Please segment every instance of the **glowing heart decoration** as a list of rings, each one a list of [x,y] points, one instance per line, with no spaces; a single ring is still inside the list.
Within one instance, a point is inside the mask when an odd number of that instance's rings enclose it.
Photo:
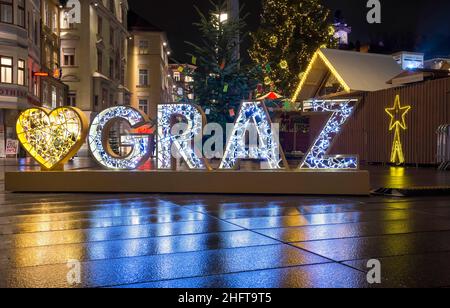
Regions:
[[[27,152],[41,165],[43,170],[62,170],[64,166],[78,151],[84,142],[87,134],[88,120],[82,111],[76,108],[70,107],[61,107],[51,111],[44,108],[32,108],[25,111],[20,115],[16,125],[16,129],[19,141]]]

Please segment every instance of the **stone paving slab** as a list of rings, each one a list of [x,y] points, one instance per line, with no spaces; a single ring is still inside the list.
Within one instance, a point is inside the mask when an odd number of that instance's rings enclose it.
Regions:
[[[211,250],[199,252],[179,253],[141,257],[114,259],[85,262],[81,264],[82,270],[82,287],[100,287],[156,281],[231,273],[297,266],[300,265],[319,264],[328,262],[328,260],[286,245],[278,245],[239,248],[224,250]],[[0,287],[67,287],[66,277],[67,273],[67,268],[65,264],[20,268],[9,268],[0,277]]]
[[[418,255],[411,255],[381,258],[380,261],[382,265],[382,282],[383,287],[433,288],[450,287],[450,268],[449,264],[450,256],[450,251],[443,253],[433,253]],[[367,270],[365,266],[368,260],[357,260],[345,262],[346,265],[365,271]]]
[[[121,288],[247,288],[250,286],[258,288],[353,288],[370,287],[366,280],[366,274],[342,265],[334,263],[314,265],[276,269],[246,272],[242,273],[218,275],[183,279],[162,281],[149,283],[119,286]]]

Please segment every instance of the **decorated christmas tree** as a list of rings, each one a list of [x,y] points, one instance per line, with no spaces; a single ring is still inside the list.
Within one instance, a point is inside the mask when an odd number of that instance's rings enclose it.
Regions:
[[[263,0],[263,11],[261,17],[261,27],[256,33],[252,33],[252,46],[250,52],[250,57],[260,68],[259,81],[265,87],[264,92],[275,91],[287,97],[292,94],[299,81],[299,76],[306,68],[312,56],[317,49],[322,46],[335,47],[335,42],[333,38],[334,29],[328,19],[329,10],[322,5],[319,0]]]
[[[189,55],[192,59],[192,64],[197,66],[196,70],[191,72],[194,82],[195,103],[201,106],[207,115],[208,122],[215,122],[223,125],[234,122],[234,117],[241,102],[249,97],[252,90],[249,74],[242,65],[238,54],[236,50],[245,37],[243,33],[246,15],[238,19],[225,19],[224,14],[227,10],[227,2],[220,0],[211,2],[212,10],[206,14],[196,8],[200,18],[199,22],[195,24],[199,31],[201,44],[186,42],[192,47],[192,51]]]

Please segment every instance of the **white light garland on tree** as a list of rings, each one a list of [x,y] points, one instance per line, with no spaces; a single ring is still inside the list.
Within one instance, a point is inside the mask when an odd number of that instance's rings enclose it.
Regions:
[[[305,156],[300,166],[301,169],[358,169],[359,167],[358,157],[347,155],[337,155],[333,156],[327,155],[331,147],[333,139],[341,132],[343,126],[352,114],[358,101],[354,99],[349,99],[347,100],[312,100],[304,102],[304,112],[318,112],[331,113],[331,116],[323,129]]]

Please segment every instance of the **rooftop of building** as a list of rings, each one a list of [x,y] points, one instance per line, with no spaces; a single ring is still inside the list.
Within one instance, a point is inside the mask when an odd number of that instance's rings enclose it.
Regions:
[[[330,74],[334,75],[341,84],[345,92],[356,92],[360,91],[369,92],[380,90],[392,87],[387,82],[402,72],[402,68],[400,66],[391,55],[387,55],[330,49],[323,48],[318,50],[311,62],[308,69],[303,76],[299,86],[292,100],[301,101],[315,96],[323,85],[325,79]]]
[[[159,32],[164,32],[164,30],[153,24],[146,19],[135,12],[131,11],[129,11],[128,16],[128,29],[131,31],[138,31]]]

